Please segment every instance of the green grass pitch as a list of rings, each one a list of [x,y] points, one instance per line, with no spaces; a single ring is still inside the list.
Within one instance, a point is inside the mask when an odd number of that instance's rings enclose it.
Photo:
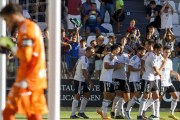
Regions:
[[[102,120],[100,115],[95,112],[85,112],[85,113],[90,119],[87,120]],[[61,117],[60,115],[61,120],[73,120],[68,118],[70,118],[71,111],[63,111],[61,112],[60,113]],[[168,118],[168,116],[169,112],[160,112],[161,117],[162,117],[166,120],[172,120],[174,119]],[[16,120],[26,120],[26,117],[18,114],[16,114]],[[136,118],[138,113],[139,112],[131,112],[131,116],[134,118]],[[180,112],[175,112],[175,114],[180,120]],[[47,115],[42,115],[43,119],[46,120],[48,119]],[[147,112],[147,115],[150,116],[151,114],[151,112]],[[109,112],[108,114],[110,114]]]

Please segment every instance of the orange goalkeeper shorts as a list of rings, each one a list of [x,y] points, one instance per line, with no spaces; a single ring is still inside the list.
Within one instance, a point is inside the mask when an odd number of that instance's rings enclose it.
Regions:
[[[47,104],[46,101],[43,89],[32,91],[30,91],[25,88],[18,87],[14,85],[13,84],[12,88],[9,93],[7,97],[6,103],[6,107],[12,109],[12,110],[16,110],[18,113],[23,115],[30,116],[33,114],[47,114],[48,112]]]

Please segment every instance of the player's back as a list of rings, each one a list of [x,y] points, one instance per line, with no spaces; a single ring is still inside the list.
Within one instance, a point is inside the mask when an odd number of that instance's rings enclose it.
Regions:
[[[29,20],[25,20],[20,26],[18,32],[18,49],[16,55],[19,59],[20,61],[20,65],[18,69],[17,76],[18,76],[16,82],[20,82],[23,80],[27,80],[29,89],[33,90],[36,89],[42,89],[47,88],[46,68],[46,66],[44,44],[41,30],[40,29],[37,24]]]

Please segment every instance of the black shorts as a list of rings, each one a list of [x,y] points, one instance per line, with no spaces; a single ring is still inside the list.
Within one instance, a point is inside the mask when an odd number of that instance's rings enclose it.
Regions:
[[[156,83],[159,91],[160,91],[161,85],[161,80],[156,80]]]
[[[89,90],[87,86],[86,82],[83,82],[75,80],[74,81],[75,94],[83,95],[85,91],[86,92],[89,92]]]
[[[130,82],[130,90],[131,88],[130,92],[133,93],[136,91],[141,91],[141,82]]]
[[[101,92],[107,92],[114,93],[115,92],[114,87],[115,86],[111,83],[106,81],[100,81],[100,88]]]
[[[112,17],[117,21],[120,22],[122,22],[125,18],[124,10],[119,18],[118,16],[121,12],[121,9],[117,10],[116,10],[113,15]]]
[[[142,92],[149,93],[152,91],[154,91],[158,90],[158,88],[155,80],[153,81],[146,80],[142,80],[141,89]]]
[[[130,90],[128,82],[125,80],[118,79],[114,79],[114,82],[115,90],[120,90],[125,92],[123,93],[130,93]]]
[[[171,86],[165,87],[161,86],[161,89],[159,94],[161,95],[159,96],[164,96],[165,92],[166,93],[176,92],[176,90],[174,86],[172,84]]]

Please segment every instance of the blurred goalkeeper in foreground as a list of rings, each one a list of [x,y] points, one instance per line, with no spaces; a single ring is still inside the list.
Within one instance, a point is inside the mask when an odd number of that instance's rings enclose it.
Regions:
[[[34,23],[29,20],[25,20],[25,19],[21,13],[21,7],[17,4],[9,4],[3,8],[0,13],[1,17],[6,21],[7,27],[8,25],[11,29],[18,28],[18,42],[17,46],[7,37],[2,37],[0,40],[0,45],[5,47],[9,49],[18,57],[20,61],[20,65],[17,72],[17,76],[18,76],[9,93],[7,97],[5,110],[3,112],[3,119],[6,120],[15,120],[14,114],[17,112],[22,115],[26,115],[28,120],[42,120],[41,114],[47,114],[48,111],[46,102],[44,94],[44,89],[48,88],[47,87],[46,71],[45,60],[45,55],[43,39],[41,31],[37,24]]]

